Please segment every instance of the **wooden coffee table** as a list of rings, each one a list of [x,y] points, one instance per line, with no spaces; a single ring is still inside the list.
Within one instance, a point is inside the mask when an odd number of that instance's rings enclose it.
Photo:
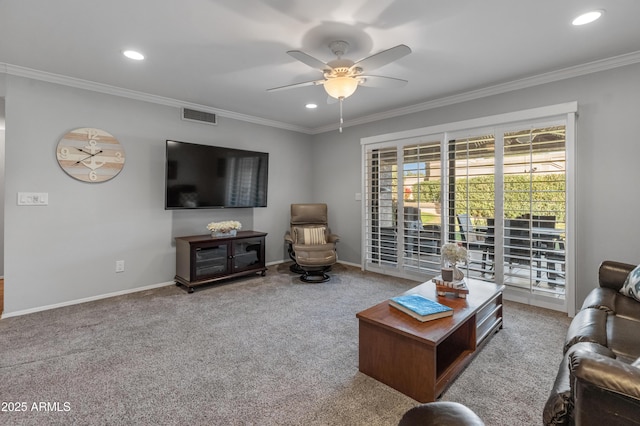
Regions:
[[[466,278],[469,293],[465,299],[451,295],[437,296],[434,282],[428,281],[406,292],[419,294],[453,308],[453,316],[425,322],[421,322],[390,306],[386,300],[357,314],[359,321],[359,371],[387,385],[420,402],[434,402],[472,359],[492,334],[502,328],[502,294],[504,286]]]

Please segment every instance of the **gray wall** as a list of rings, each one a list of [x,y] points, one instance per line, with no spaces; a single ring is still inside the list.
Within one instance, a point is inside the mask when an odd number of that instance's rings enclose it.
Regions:
[[[5,314],[28,311],[169,282],[175,274],[174,235],[207,234],[205,225],[212,220],[239,219],[245,228],[267,232],[267,262],[281,261],[285,256],[283,236],[289,222],[289,205],[294,202],[311,200],[312,176],[305,160],[311,157],[311,137],[304,134],[232,120],[221,117],[217,126],[181,121],[179,109],[13,76],[6,76],[5,98],[6,114],[5,247]],[[269,208],[192,211],[164,211],[164,144],[166,139],[258,150],[270,153]],[[110,132],[124,145],[127,161],[122,172],[113,180],[98,184],[79,182],[66,175],[57,164],[55,150],[59,139],[70,130],[80,127],[96,127]],[[49,206],[17,206],[16,194],[23,191],[49,193]],[[115,273],[115,260],[125,260],[125,273]]]
[[[637,218],[640,205],[636,186],[640,180],[640,147],[637,122],[640,111],[640,63],[624,67],[512,92],[359,126],[345,128],[344,133],[330,132],[314,136],[313,157],[317,164],[332,164],[331,174],[316,170],[313,189],[315,197],[329,203],[333,219],[333,227],[341,234],[340,255],[342,260],[357,264],[361,263],[360,244],[361,231],[360,214],[360,202],[354,201],[354,194],[361,191],[361,161],[360,138],[435,125],[520,110],[574,101],[578,102],[577,138],[576,217],[577,237],[576,260],[576,304],[579,309],[588,292],[597,286],[596,274],[599,263],[608,258],[635,264],[640,263],[640,252],[636,238],[640,233],[640,222]]]

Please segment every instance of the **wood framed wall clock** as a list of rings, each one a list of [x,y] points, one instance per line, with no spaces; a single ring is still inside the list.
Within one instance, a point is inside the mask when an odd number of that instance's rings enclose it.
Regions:
[[[79,128],[71,131],[62,137],[57,145],[56,154],[57,160],[61,168],[70,176],[78,180],[91,183],[96,183],[108,181],[118,175],[124,166],[125,162],[124,148],[114,136],[104,130],[93,128]]]

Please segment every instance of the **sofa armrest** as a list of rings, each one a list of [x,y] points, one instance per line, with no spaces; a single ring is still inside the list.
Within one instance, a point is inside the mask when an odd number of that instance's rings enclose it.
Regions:
[[[628,275],[636,266],[636,265],[613,261],[603,261],[599,268],[599,286],[605,288],[610,288],[617,291],[622,287]]]
[[[618,360],[599,354],[582,350],[574,352],[570,357],[571,385],[574,402],[573,410],[575,425],[586,425],[621,424],[636,425],[640,424],[640,419],[637,414],[640,410],[640,368]]]
[[[338,242],[340,238],[338,235],[334,234],[328,234],[327,237],[327,242],[330,243],[334,243]]]

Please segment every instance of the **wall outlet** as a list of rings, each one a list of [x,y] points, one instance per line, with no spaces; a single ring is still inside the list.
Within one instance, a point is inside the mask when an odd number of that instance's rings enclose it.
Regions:
[[[125,261],[123,260],[117,260],[116,262],[115,271],[116,273],[123,272],[124,272],[125,268]]]

